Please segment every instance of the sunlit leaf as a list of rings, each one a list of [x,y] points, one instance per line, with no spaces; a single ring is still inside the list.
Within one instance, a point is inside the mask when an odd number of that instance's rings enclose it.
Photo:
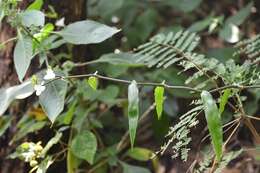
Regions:
[[[43,0],[36,0],[28,6],[26,10],[41,10],[43,4]]]
[[[207,122],[208,127],[210,134],[213,146],[216,156],[217,160],[220,161],[222,156],[223,135],[223,132],[220,114],[217,106],[215,101],[211,95],[208,91],[204,91],[201,93],[201,97],[203,102],[204,110]]]
[[[134,81],[132,81],[128,88],[128,112],[129,130],[131,146],[132,148],[134,145],[134,144],[136,133],[138,123],[139,113],[139,92],[137,87],[137,83]]]
[[[164,87],[157,86],[154,91],[154,95],[156,106],[156,110],[158,118],[159,119],[160,119],[163,111],[164,94]]]
[[[225,90],[224,91],[224,92],[222,96],[220,97],[220,101],[219,108],[220,116],[222,114],[225,108],[226,103],[227,104],[230,94],[231,96],[231,92],[232,90],[231,89],[227,89]]]
[[[135,147],[133,148],[128,150],[127,155],[132,158],[136,160],[142,161],[146,161],[150,160],[152,155],[153,155],[153,152],[151,150],[144,148]]]
[[[88,78],[88,83],[92,89],[97,90],[98,84],[98,79],[99,78],[95,77],[92,76]]]

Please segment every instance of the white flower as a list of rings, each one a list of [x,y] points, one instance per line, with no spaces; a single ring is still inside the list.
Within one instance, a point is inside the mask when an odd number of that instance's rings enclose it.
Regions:
[[[116,16],[112,16],[111,20],[112,22],[113,23],[117,23],[121,20]]]
[[[114,52],[115,54],[119,54],[121,51],[119,49],[115,49]]]
[[[64,27],[65,25],[65,18],[63,16],[62,18],[56,21],[55,25],[60,27]]]
[[[46,75],[44,76],[44,80],[50,80],[55,78],[55,74],[51,68],[48,68],[46,72]]]
[[[24,158],[25,162],[28,162],[32,160],[35,156],[35,155],[34,151],[30,150],[29,151],[21,154]]]
[[[36,92],[37,97],[38,96],[42,95],[40,94],[47,88],[44,86],[44,82],[43,81],[40,85],[38,84],[34,85],[34,89]]]

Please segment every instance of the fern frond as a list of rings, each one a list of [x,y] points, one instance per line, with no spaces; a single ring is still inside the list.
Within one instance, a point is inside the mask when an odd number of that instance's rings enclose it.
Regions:
[[[235,55],[243,55],[243,54],[247,56],[253,63],[256,63],[260,61],[260,35],[256,35],[255,37],[248,39],[245,40],[238,43],[238,44],[234,47],[238,49],[235,53]]]
[[[174,153],[172,157],[172,158],[176,158],[180,156],[182,160],[186,161],[188,156],[188,151],[191,149],[189,148],[188,147],[189,142],[190,144],[191,138],[189,135],[191,131],[190,128],[191,128],[195,126],[199,123],[196,117],[200,113],[203,108],[200,104],[198,105],[180,117],[180,121],[173,127],[171,127],[167,135],[165,136],[169,138],[169,139],[161,149],[159,152],[159,153],[163,154],[165,151],[167,149],[172,145],[172,147]],[[173,146],[172,144],[175,142],[176,142]]]
[[[199,43],[200,38],[194,33],[191,33],[187,31],[180,31],[175,34],[171,32],[166,35],[164,34],[159,34],[151,38],[149,42],[144,44],[140,46],[135,50],[135,54],[138,58],[138,62],[144,63],[145,64],[150,67],[154,66],[158,67],[156,68],[162,67],[166,68],[173,64],[181,61],[190,57],[191,56],[196,56],[191,53],[195,48],[196,48]]]
[[[171,32],[167,34],[159,34],[151,38],[150,41],[138,47],[135,51],[134,55],[136,58],[138,63],[146,64],[149,67],[155,67],[159,68],[161,67],[166,68],[174,64],[181,66],[184,69],[179,73],[185,72],[191,69],[196,69],[195,73],[187,79],[186,84],[188,84],[197,79],[205,75],[208,79],[198,85],[194,86],[198,89],[202,88],[206,86],[208,82],[212,82],[216,83],[215,80],[225,73],[225,66],[216,59],[212,58],[206,58],[205,55],[193,52],[199,43],[200,38],[195,33],[191,33],[187,31],[182,31],[182,30],[174,34]]]

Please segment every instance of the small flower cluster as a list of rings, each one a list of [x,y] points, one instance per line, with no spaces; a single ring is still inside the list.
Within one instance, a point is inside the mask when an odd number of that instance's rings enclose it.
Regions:
[[[39,96],[40,96],[42,92],[46,89],[45,82],[43,81],[39,83],[36,76],[35,75],[32,79],[32,82],[34,86],[34,90],[36,91],[36,95]],[[46,71],[46,73],[44,77],[43,78],[45,81],[54,79],[56,76],[53,70],[49,67]]]
[[[18,148],[16,152],[16,153],[18,157],[26,162],[29,162],[31,167],[33,167],[37,165],[38,164],[37,159],[41,157],[41,155],[43,148],[41,145],[41,142],[36,143],[30,142],[23,142]]]

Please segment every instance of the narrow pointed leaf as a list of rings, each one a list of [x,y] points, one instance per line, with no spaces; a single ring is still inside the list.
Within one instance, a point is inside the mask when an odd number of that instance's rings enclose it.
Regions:
[[[223,135],[223,132],[220,114],[217,106],[215,101],[211,95],[208,91],[203,91],[201,94],[202,102],[203,100],[204,110],[205,114],[209,131],[211,138],[211,139],[216,156],[217,160],[220,161],[222,156]]]
[[[227,89],[225,90],[224,91],[224,92],[222,96],[221,95],[220,100],[219,108],[220,116],[222,114],[225,108],[226,103],[227,104],[229,96],[231,95],[231,89]]]
[[[43,0],[35,0],[34,2],[30,4],[26,10],[41,10],[43,4]]]
[[[129,130],[131,146],[132,148],[134,145],[134,144],[136,133],[138,123],[139,113],[139,92],[137,87],[137,83],[134,81],[132,81],[128,88],[128,112]]]
[[[161,87],[159,86],[155,88],[154,93],[155,100],[156,106],[156,110],[158,118],[159,119],[160,119],[163,111],[163,107],[164,97],[163,99],[164,95],[164,87]]]

